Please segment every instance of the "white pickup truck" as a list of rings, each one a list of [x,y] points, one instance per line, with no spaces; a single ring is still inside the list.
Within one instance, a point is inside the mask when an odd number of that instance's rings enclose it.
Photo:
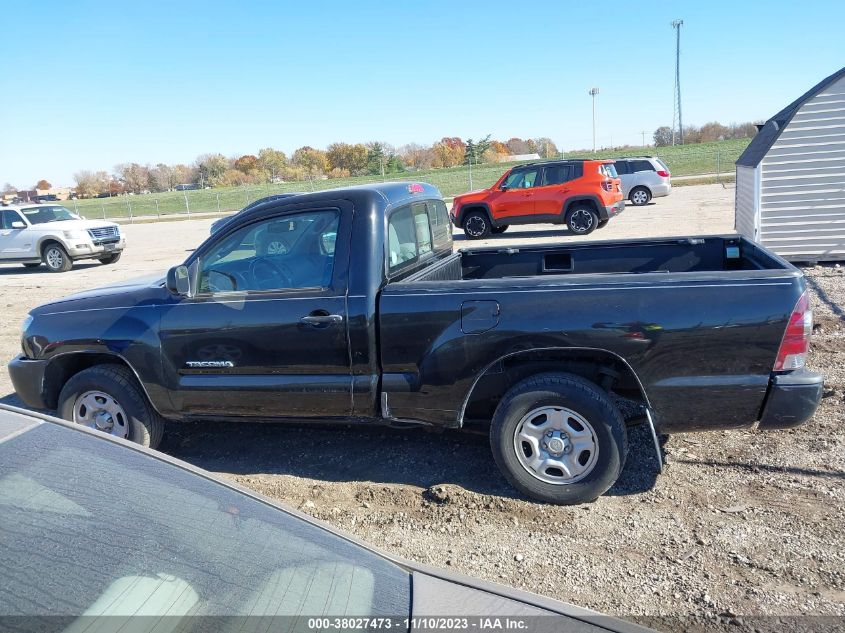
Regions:
[[[112,222],[84,219],[65,207],[53,204],[34,204],[0,207],[0,263],[21,263],[26,267],[37,267],[43,262],[50,272],[65,272],[71,269],[74,261],[84,259],[97,259],[104,264],[111,264],[118,261],[125,246],[125,240],[118,225]]]

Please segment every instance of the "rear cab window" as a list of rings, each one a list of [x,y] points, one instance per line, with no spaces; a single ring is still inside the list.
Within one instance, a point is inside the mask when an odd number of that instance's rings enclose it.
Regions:
[[[392,276],[412,266],[418,262],[434,257],[435,252],[452,252],[452,228],[446,207],[442,200],[428,200],[413,203],[395,210],[388,217],[386,243],[387,251],[386,255],[388,275]]]

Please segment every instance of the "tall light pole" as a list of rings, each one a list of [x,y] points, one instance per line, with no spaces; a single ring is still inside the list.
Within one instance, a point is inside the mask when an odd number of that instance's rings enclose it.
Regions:
[[[599,93],[599,87],[594,87],[590,89],[588,94],[592,97],[592,120],[593,142],[593,153],[597,152],[596,151],[596,107],[595,105],[596,97]]]
[[[676,32],[676,59],[674,100],[673,115],[672,144],[675,145],[675,122],[677,119],[679,141],[683,145],[683,130],[682,119],[681,98],[680,75],[679,63],[680,59],[680,37],[681,27],[684,23],[682,19],[672,21],[671,25]]]

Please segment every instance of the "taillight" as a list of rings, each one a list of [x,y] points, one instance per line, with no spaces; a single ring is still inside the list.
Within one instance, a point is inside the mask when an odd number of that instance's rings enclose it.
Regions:
[[[608,192],[612,191],[612,181],[608,180],[606,180],[601,183],[603,189]]]
[[[798,369],[805,366],[810,339],[813,327],[813,317],[806,291],[799,299],[790,316],[787,327],[782,340],[773,369],[779,371]]]
[[[656,172],[658,176],[663,177],[668,177],[670,176],[670,172],[665,170],[659,170]]]

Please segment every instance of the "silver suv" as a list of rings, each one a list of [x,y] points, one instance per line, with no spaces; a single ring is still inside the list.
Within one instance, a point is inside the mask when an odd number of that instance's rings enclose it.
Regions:
[[[670,170],[660,158],[645,156],[642,157],[628,157],[615,159],[615,168],[621,180],[623,197],[628,198],[633,205],[640,206],[647,204],[652,198],[666,196],[671,193]]]

